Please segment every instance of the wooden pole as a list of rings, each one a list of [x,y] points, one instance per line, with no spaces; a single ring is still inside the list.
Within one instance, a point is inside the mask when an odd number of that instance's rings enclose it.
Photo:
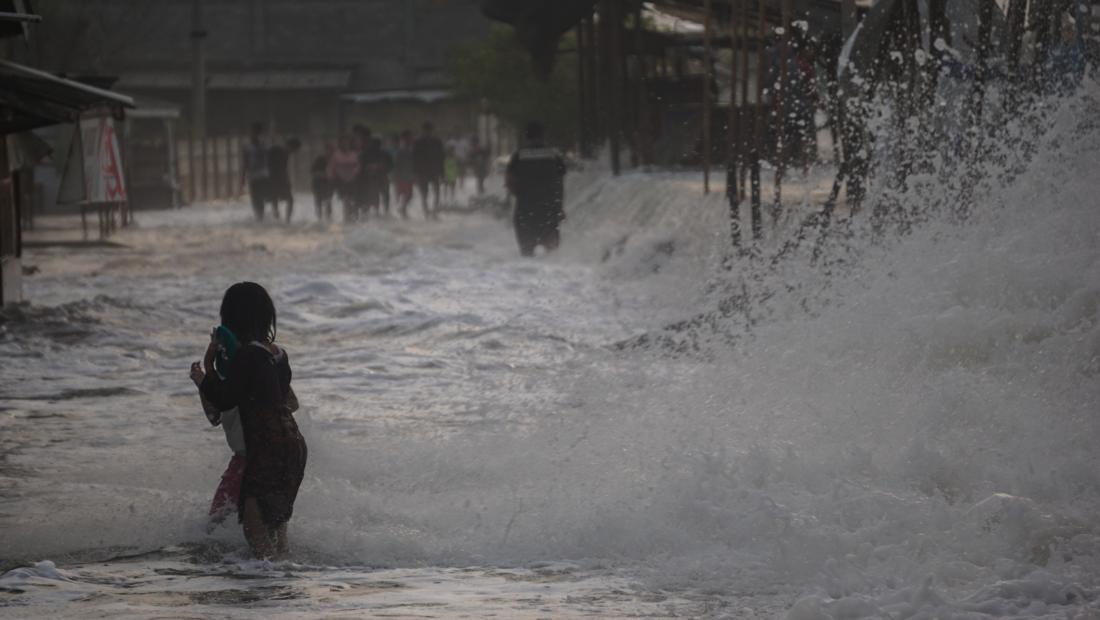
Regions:
[[[213,138],[214,182],[214,197],[219,198],[224,198],[223,187],[221,147],[222,143],[222,138]]]
[[[757,64],[756,103],[754,107],[751,183],[751,225],[754,240],[758,240],[762,237],[761,194],[761,150],[764,139],[764,114],[763,95],[766,66],[765,50],[766,0],[757,0],[758,15],[756,33],[757,43],[756,48]]]
[[[578,149],[581,157],[586,158],[590,157],[590,142],[587,94],[588,79],[586,73],[587,64],[586,55],[588,51],[585,35],[584,20],[576,28],[576,33],[578,92]]]
[[[600,42],[597,38],[597,33],[594,15],[590,14],[583,24],[587,46],[585,75],[587,80],[588,105],[587,116],[590,131],[589,140],[590,157],[595,146],[602,142],[603,132],[601,121],[600,109],[599,66]]]
[[[609,59],[613,79],[609,94],[611,106],[609,110],[618,111],[610,116],[612,137],[612,154],[611,161],[614,174],[621,174],[621,153],[624,121],[622,112],[623,108],[622,85],[625,80],[622,70],[624,55],[622,34],[623,30],[623,23],[622,0],[610,0],[611,12],[611,19],[609,25],[611,33],[611,52]]]
[[[929,16],[930,52],[933,62],[929,63],[926,73],[925,106],[931,106],[934,102],[935,94],[938,88],[938,77],[943,63],[945,51],[941,51],[940,46],[945,50],[951,45],[950,29],[946,14],[947,0],[929,0]],[[1017,4],[1021,4],[1019,0],[1014,0]],[[943,46],[937,43],[942,40]]]
[[[791,0],[782,0],[782,31],[780,46],[779,84],[776,90],[776,162],[774,182],[774,201],[772,210],[773,226],[777,220],[781,206],[782,186],[782,180],[785,173],[786,157],[786,102],[789,86],[789,70],[791,15]]]
[[[1035,32],[1034,49],[1033,76],[1035,90],[1041,90],[1044,82],[1043,71],[1050,53],[1050,49],[1053,44],[1052,32],[1054,19],[1054,0],[1030,0],[1029,5],[1028,25]]]
[[[192,29],[190,35],[192,43],[192,96],[191,127],[193,139],[198,140],[204,140],[206,133],[206,60],[204,43],[207,36],[204,24],[203,13],[203,0],[192,0]]]
[[[749,30],[750,21],[748,0],[737,0],[738,12],[742,19],[741,24],[740,48],[741,54],[741,108],[739,112],[739,124],[746,122],[745,113],[749,105],[749,86],[750,82],[749,59]],[[739,161],[741,165],[740,169],[739,200],[744,201],[747,196],[747,175],[749,166],[746,165],[749,140],[745,137],[751,130],[751,128],[741,133],[738,154]]]
[[[212,160],[211,149],[212,140],[204,138],[202,142],[203,172],[203,187],[204,195],[207,200],[215,198],[213,188],[211,169]]]
[[[971,97],[971,129],[976,135],[980,135],[980,127],[982,120],[982,110],[984,101],[985,85],[988,73],[988,60],[990,55],[992,27],[994,6],[994,0],[979,0],[978,20],[978,47],[976,51],[977,69],[975,76]]]
[[[198,165],[200,160],[197,154],[198,144],[192,135],[192,139],[189,142],[189,166],[192,203],[199,202],[201,199],[199,193],[199,180]]]
[[[621,112],[618,116],[621,135],[621,140],[625,141],[631,152],[630,156],[631,166],[637,166],[636,144],[633,133],[633,106],[634,102],[631,96],[632,81],[628,65],[628,56],[626,52],[626,40],[627,34],[625,24],[626,10],[624,4],[626,0],[619,0],[616,10],[617,44],[618,51],[617,55],[619,82],[619,104],[618,108]]]
[[[617,176],[621,173],[620,156],[620,146],[621,124],[613,111],[618,110],[618,95],[620,91],[617,72],[621,50],[618,33],[620,24],[616,24],[618,17],[618,0],[602,0],[600,16],[602,62],[605,79],[603,117],[610,150],[610,161],[613,174]]]
[[[1008,24],[1007,33],[1007,45],[1008,61],[1012,77],[1016,77],[1020,62],[1020,56],[1025,29],[1027,0],[1010,0],[1007,15]],[[946,0],[937,0],[941,3]]]
[[[645,81],[647,77],[646,58],[644,47],[644,29],[642,3],[638,2],[635,6],[633,14],[634,22],[633,34],[634,38],[636,76],[634,84],[633,135],[635,147],[636,165],[648,164],[648,145],[645,126],[647,123],[645,93]]]
[[[736,247],[740,246],[741,240],[740,205],[738,193],[737,173],[740,155],[740,136],[737,100],[738,96],[738,65],[739,59],[737,26],[742,16],[737,12],[738,6],[731,0],[729,30],[731,58],[730,83],[730,101],[728,125],[728,143],[726,167],[726,195],[729,207],[732,243]]]
[[[712,66],[711,32],[712,10],[712,0],[704,0],[704,55],[703,59],[704,69],[702,126],[702,145],[704,194],[709,194],[709,183],[711,159],[711,135],[712,95],[711,90]]]

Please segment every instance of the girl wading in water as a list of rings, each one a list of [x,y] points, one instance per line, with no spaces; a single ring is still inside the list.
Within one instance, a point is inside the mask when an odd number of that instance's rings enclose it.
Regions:
[[[245,467],[240,491],[239,516],[247,540],[254,554],[260,557],[278,557],[288,553],[287,526],[304,472],[307,456],[307,446],[292,415],[299,404],[290,386],[291,372],[286,352],[274,344],[276,333],[276,312],[271,298],[263,287],[250,281],[233,285],[226,291],[220,310],[222,325],[234,334],[240,346],[230,361],[223,380],[213,368],[219,345],[213,336],[201,368],[196,364],[192,366],[192,379],[199,385],[202,395],[220,411],[238,408],[245,441]]]

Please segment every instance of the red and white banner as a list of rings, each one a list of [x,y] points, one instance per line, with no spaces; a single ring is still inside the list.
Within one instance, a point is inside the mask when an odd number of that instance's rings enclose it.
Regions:
[[[113,120],[106,116],[95,118],[88,118],[80,120],[81,143],[83,151],[83,160],[85,195],[83,200],[93,203],[110,203],[123,202],[127,200],[121,153]]]

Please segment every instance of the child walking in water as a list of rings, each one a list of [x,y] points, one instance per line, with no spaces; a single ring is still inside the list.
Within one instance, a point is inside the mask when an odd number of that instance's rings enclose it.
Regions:
[[[274,344],[276,333],[276,312],[270,296],[260,285],[250,282],[234,284],[226,291],[220,310],[222,326],[235,337],[239,345],[227,364],[223,378],[215,368],[215,361],[223,345],[216,329],[201,366],[196,361],[191,370],[192,379],[198,385],[202,396],[219,413],[236,408],[239,412],[245,447],[244,465],[239,494],[239,519],[252,552],[259,557],[282,557],[289,551],[287,527],[304,473],[307,457],[307,447],[291,414],[297,409],[297,400],[290,386],[291,372],[286,352]]]

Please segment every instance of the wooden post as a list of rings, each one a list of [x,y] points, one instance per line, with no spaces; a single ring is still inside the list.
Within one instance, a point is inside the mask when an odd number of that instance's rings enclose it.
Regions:
[[[635,55],[634,103],[632,119],[633,131],[633,141],[635,145],[636,165],[642,165],[648,163],[648,145],[645,137],[646,133],[644,127],[647,121],[646,112],[645,89],[645,82],[647,75],[644,45],[644,27],[642,11],[642,3],[638,2],[635,6],[633,14],[634,24],[633,30]]]
[[[584,19],[576,28],[577,67],[578,87],[578,149],[581,157],[586,158],[590,157],[590,127],[589,127],[587,94],[588,81],[586,73],[588,46],[585,36]]]
[[[1033,73],[1034,88],[1038,91],[1042,89],[1045,79],[1043,75],[1045,64],[1050,55],[1050,50],[1054,42],[1053,33],[1055,18],[1054,0],[1030,0],[1029,7],[1028,24],[1035,33]]]
[[[205,137],[202,141],[203,177],[203,190],[205,199],[208,200],[215,198],[212,185],[211,162],[212,164],[211,147],[211,140]]]
[[[729,30],[731,59],[730,82],[730,103],[728,125],[728,146],[726,166],[726,195],[728,203],[731,228],[731,239],[734,246],[739,247],[741,242],[740,203],[738,193],[737,173],[740,156],[740,138],[737,100],[738,96],[738,65],[739,59],[737,26],[741,19],[738,9],[743,0],[731,1]]]
[[[703,58],[704,70],[702,125],[702,149],[704,194],[709,194],[709,183],[711,159],[711,117],[712,95],[711,91],[712,67],[711,33],[712,7],[712,0],[704,0],[704,54]]]
[[[762,237],[761,194],[761,174],[762,145],[765,137],[763,124],[765,109],[763,103],[763,93],[766,68],[765,47],[766,9],[767,5],[766,0],[757,0],[758,15],[756,32],[757,74],[756,103],[754,110],[751,181],[751,225],[754,240],[758,240]]]
[[[936,42],[942,39],[945,51],[951,44],[950,27],[946,16],[947,0],[929,0],[929,16],[930,54],[933,61],[927,64],[926,78],[925,99],[924,103],[926,107],[931,106],[934,102],[935,94],[938,88],[938,77],[943,64],[945,52],[940,50]],[[1020,0],[1012,0],[1022,7]]]
[[[741,17],[741,35],[740,40],[741,62],[741,82],[740,86],[742,107],[739,111],[739,124],[746,125],[746,112],[749,108],[749,86],[750,82],[749,37],[751,19],[749,13],[749,0],[737,0],[738,12]],[[743,201],[747,198],[748,172],[747,160],[749,141],[746,136],[751,132],[751,128],[741,132],[738,155],[740,166],[739,200]]]
[[[988,74],[988,60],[990,55],[992,27],[994,6],[994,0],[978,0],[979,4],[978,11],[978,46],[976,52],[976,63],[977,67],[971,97],[971,129],[976,136],[981,134],[982,110],[984,102],[985,84]]]
[[[612,173],[617,176],[621,171],[620,152],[621,120],[615,112],[619,109],[617,98],[620,92],[618,69],[620,65],[621,49],[621,15],[618,11],[620,0],[603,0],[601,15],[601,22],[605,25],[603,39],[604,63],[607,87],[605,97],[605,126],[608,133]]]
[[[1015,78],[1019,67],[1021,50],[1025,28],[1027,0],[1010,0],[1007,12],[1007,18],[1008,22],[1005,43],[1006,41],[1007,59],[1012,77]],[[944,0],[937,0],[943,3]]]
[[[590,131],[590,152],[594,151],[598,145],[602,143],[603,131],[601,120],[600,90],[599,86],[600,76],[600,64],[601,42],[598,37],[594,13],[590,14],[583,24],[588,49],[586,56],[586,68],[585,73],[587,81],[588,103],[587,115]]]
[[[231,194],[235,198],[243,195],[243,189],[240,179],[242,162],[240,157],[245,139],[240,136],[234,136],[231,140],[229,161],[230,177],[233,188]]]
[[[621,112],[618,116],[621,140],[624,140],[631,150],[631,166],[637,166],[636,144],[633,133],[633,99],[631,95],[631,81],[625,44],[627,35],[625,25],[625,0],[618,0],[616,11],[617,45],[617,55],[619,82],[619,101],[618,108]]]
[[[779,84],[775,94],[776,106],[776,161],[774,183],[774,201],[772,209],[773,226],[777,223],[779,212],[781,207],[782,183],[786,165],[786,102],[789,86],[789,70],[791,15],[791,0],[782,0],[782,32],[780,45],[780,61]]]
[[[214,175],[213,179],[214,183],[214,194],[215,198],[223,198],[223,181],[221,164],[222,158],[220,153],[222,140],[221,138],[213,138],[213,159]]]
[[[189,154],[189,167],[191,191],[191,199],[193,203],[201,200],[199,193],[199,180],[198,167],[199,159],[197,156],[197,148],[198,144],[196,140],[192,137],[189,143],[188,156]]]

